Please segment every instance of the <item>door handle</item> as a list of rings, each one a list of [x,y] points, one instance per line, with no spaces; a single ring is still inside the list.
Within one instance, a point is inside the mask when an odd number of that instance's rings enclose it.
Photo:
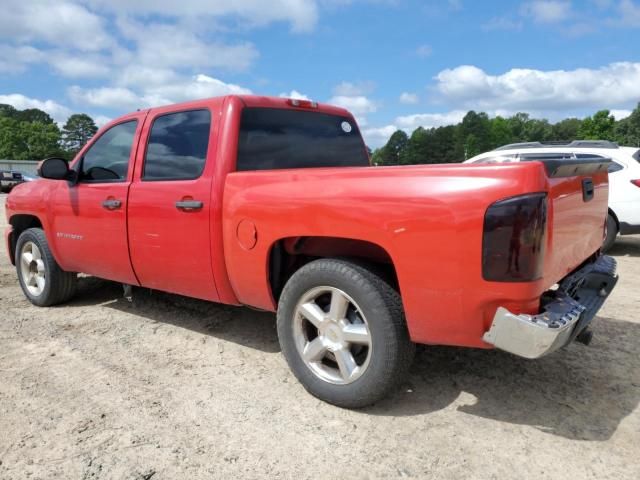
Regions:
[[[187,211],[193,211],[202,209],[203,205],[203,201],[189,200],[182,200],[175,203],[176,208],[180,210]]]
[[[115,199],[107,199],[102,202],[103,209],[104,208],[108,210],[115,210],[120,208],[122,204],[123,203],[119,200]]]

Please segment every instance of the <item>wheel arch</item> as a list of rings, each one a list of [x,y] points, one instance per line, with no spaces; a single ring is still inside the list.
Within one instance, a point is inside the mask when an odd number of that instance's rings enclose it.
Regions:
[[[347,258],[367,267],[383,279],[399,292],[399,283],[395,265],[391,256],[383,246],[373,242],[354,238],[326,236],[296,236],[282,238],[273,242],[269,250],[268,261],[268,282],[274,304],[278,302],[282,289],[290,277],[301,267],[314,260],[321,258]]]
[[[8,240],[9,255],[12,264],[15,265],[16,257],[15,259],[17,241],[22,232],[30,228],[39,228],[44,229],[42,221],[36,215],[30,214],[15,214],[9,218],[9,223],[12,228]]]

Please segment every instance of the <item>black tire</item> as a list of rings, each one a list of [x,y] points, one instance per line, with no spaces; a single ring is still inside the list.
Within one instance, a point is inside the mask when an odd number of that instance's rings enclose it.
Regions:
[[[603,243],[602,250],[605,252],[611,249],[615,242],[616,238],[618,234],[618,226],[616,221],[614,217],[611,213],[608,213],[606,227],[606,234],[605,239]]]
[[[366,268],[349,260],[335,259],[321,259],[309,263],[299,269],[286,283],[279,301],[277,316],[277,323],[280,346],[287,362],[297,379],[311,394],[324,401],[345,408],[359,408],[371,405],[389,394],[404,378],[413,360],[415,348],[409,337],[400,296],[389,284]],[[371,353],[365,370],[356,380],[347,384],[334,384],[321,378],[305,363],[296,345],[294,330],[294,321],[296,309],[301,298],[309,291],[320,286],[332,287],[345,293],[358,305],[367,322],[371,343]]]
[[[25,295],[30,302],[37,306],[44,307],[55,305],[65,302],[72,298],[75,293],[77,284],[77,274],[72,272],[67,272],[61,269],[55,260],[50,250],[43,230],[39,228],[31,228],[22,232],[18,239],[16,246],[15,260],[18,277],[21,287]],[[41,293],[36,295],[29,291],[24,281],[22,270],[24,267],[21,257],[24,247],[27,242],[31,242],[38,247],[45,270],[45,283]]]

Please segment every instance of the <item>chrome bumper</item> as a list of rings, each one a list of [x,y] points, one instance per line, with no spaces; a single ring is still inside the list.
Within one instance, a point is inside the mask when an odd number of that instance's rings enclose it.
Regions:
[[[497,310],[490,328],[483,336],[484,341],[498,348],[522,357],[533,359],[541,357],[562,347],[574,340],[576,336],[586,329],[593,318],[615,286],[618,278],[615,273],[616,263],[612,257],[601,256],[594,262],[586,265],[561,281],[558,289],[543,296],[543,311],[537,315],[514,314],[502,307]]]

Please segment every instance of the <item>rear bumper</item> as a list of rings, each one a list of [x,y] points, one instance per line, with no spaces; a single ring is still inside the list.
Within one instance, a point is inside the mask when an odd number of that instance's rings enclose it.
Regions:
[[[600,256],[597,260],[584,266],[562,280],[557,290],[546,294],[543,298],[543,311],[536,315],[514,314],[501,307],[497,310],[490,328],[483,337],[484,341],[502,350],[530,359],[542,357],[570,343],[579,334],[585,330],[617,283],[616,262],[612,257]]]

